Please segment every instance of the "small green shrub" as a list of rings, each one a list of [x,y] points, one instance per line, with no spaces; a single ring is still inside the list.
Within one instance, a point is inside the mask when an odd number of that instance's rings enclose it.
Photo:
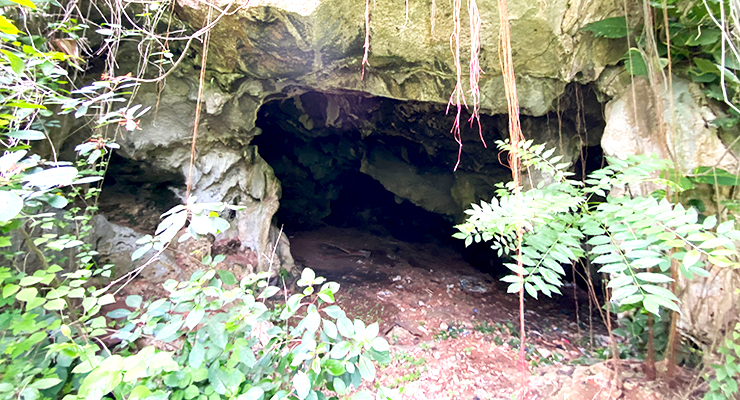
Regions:
[[[727,336],[724,345],[720,346],[719,352],[722,357],[723,364],[718,364],[712,365],[714,372],[714,377],[708,379],[710,389],[703,398],[706,400],[720,400],[737,398],[739,392],[738,383],[740,380],[740,322],[734,328]]]

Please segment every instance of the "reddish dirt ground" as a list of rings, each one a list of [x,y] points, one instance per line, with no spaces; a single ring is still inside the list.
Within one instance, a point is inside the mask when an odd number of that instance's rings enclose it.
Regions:
[[[368,323],[377,322],[391,345],[392,362],[378,373],[380,385],[400,389],[403,399],[473,399],[477,400],[522,398],[523,388],[527,388],[527,399],[664,399],[695,398],[681,390],[690,380],[687,374],[672,382],[646,382],[641,362],[620,362],[622,385],[621,391],[614,386],[614,374],[609,364],[593,356],[590,343],[598,347],[606,344],[606,331],[597,312],[589,318],[588,295],[579,288],[567,287],[563,296],[526,301],[527,373],[522,373],[518,361],[518,296],[506,293],[506,285],[472,267],[454,250],[430,244],[412,244],[351,229],[325,228],[315,231],[298,233],[290,237],[292,252],[299,268],[310,267],[319,275],[342,284],[336,300],[350,317],[358,318]],[[581,329],[576,323],[576,303]]]
[[[434,244],[412,244],[358,230],[328,227],[290,235],[291,250],[295,259],[297,271],[307,266],[323,277],[341,284],[336,300],[350,318],[358,318],[367,323],[379,322],[380,331],[391,344],[392,362],[380,368],[375,386],[381,385],[399,390],[403,399],[443,400],[542,399],[565,400],[649,400],[702,398],[699,393],[686,393],[693,377],[683,370],[674,381],[646,381],[642,362],[626,361],[619,362],[620,375],[624,384],[620,390],[615,387],[612,367],[595,355],[606,352],[607,332],[595,307],[590,316],[587,292],[571,285],[565,288],[563,296],[526,300],[526,374],[519,366],[519,308],[517,295],[506,293],[506,284],[472,267],[455,250]],[[121,293],[163,295],[155,282],[137,279]],[[186,272],[198,267],[186,257],[177,257],[178,266]],[[188,247],[177,254],[193,250]]]

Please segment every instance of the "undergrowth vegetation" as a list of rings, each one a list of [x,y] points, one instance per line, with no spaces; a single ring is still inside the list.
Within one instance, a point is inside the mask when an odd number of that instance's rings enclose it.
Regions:
[[[521,249],[521,267],[516,263],[505,264],[513,273],[501,279],[509,284],[509,293],[517,293],[523,288],[531,297],[559,295],[566,273],[562,265],[574,265],[586,260],[599,266],[598,272],[607,276],[608,297],[605,302],[607,312],[647,311],[649,318],[666,316],[666,310],[679,311],[678,293],[674,293],[672,268],[678,269],[680,276],[690,280],[695,276],[708,277],[712,268],[738,268],[740,256],[735,244],[740,237],[733,218],[720,222],[717,216],[700,215],[695,208],[672,202],[666,198],[666,190],[681,191],[682,187],[671,179],[673,167],[669,161],[647,156],[632,156],[624,160],[609,158],[609,166],[592,172],[584,182],[574,180],[568,163],[560,163],[561,156],[553,155],[554,151],[528,141],[515,148],[506,141],[498,141],[501,151],[518,152],[524,167],[539,170],[552,177],[552,183],[540,182],[537,187],[522,191],[521,199],[516,199],[512,183],[500,183],[497,195],[489,202],[484,201],[466,211],[469,216],[466,222],[457,226],[459,232],[453,235],[469,244],[476,242],[490,242],[500,255],[510,255]],[[719,372],[713,379],[707,398],[731,398],[737,390],[735,355],[730,355],[724,365],[715,367]],[[524,227],[523,242],[517,242],[517,226]],[[618,360],[620,353],[612,337],[613,357]],[[622,333],[639,337],[642,332],[622,329]],[[670,337],[662,336],[664,342],[658,348],[667,350]],[[737,340],[735,333],[727,339],[730,346]],[[610,328],[610,313],[606,322]]]

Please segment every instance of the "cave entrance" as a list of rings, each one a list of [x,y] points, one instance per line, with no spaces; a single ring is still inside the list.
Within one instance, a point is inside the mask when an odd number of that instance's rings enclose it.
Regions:
[[[473,266],[496,277],[509,273],[494,252],[484,243],[465,248],[462,241],[453,238],[454,225],[464,220],[464,211],[472,203],[493,198],[496,183],[511,180],[510,170],[501,164],[502,156],[495,149],[495,141],[507,137],[508,120],[506,116],[481,116],[488,148],[483,146],[476,129],[463,130],[463,145],[459,169],[453,171],[458,158],[458,146],[449,132],[454,116],[447,114],[445,105],[371,97],[355,92],[329,93],[310,91],[292,97],[269,100],[259,110],[256,124],[263,132],[252,141],[259,153],[273,169],[282,186],[281,206],[276,215],[276,223],[290,235],[326,227],[350,228],[411,243],[433,244],[451,249]],[[521,118],[526,137],[566,149],[562,152],[584,173],[601,163],[598,145],[604,125],[599,104],[592,90],[579,86],[570,86],[551,115]],[[581,157],[581,149],[592,149]]]
[[[258,112],[257,126],[264,132],[253,140],[260,154],[273,169],[282,186],[281,206],[276,215],[276,222],[290,235],[326,227],[350,228],[411,243],[432,244],[452,249],[475,262],[478,267],[488,270],[496,256],[485,245],[473,252],[465,249],[462,241],[452,238],[455,224],[463,220],[463,202],[492,196],[495,183],[509,175],[508,171],[500,166],[495,153],[485,150],[476,134],[464,146],[463,158],[471,162],[471,168],[461,167],[457,173],[453,171],[457,156],[457,145],[447,131],[453,117],[445,115],[445,107],[424,103],[404,102],[349,93],[331,94],[309,92],[292,98],[269,101]],[[496,118],[486,116],[488,126],[499,127]],[[486,254],[484,258],[478,254],[482,248]]]

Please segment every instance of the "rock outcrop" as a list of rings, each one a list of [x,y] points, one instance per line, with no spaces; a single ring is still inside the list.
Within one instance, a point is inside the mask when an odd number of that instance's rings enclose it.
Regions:
[[[193,0],[177,0],[176,16],[196,29],[217,20],[211,33],[207,76],[193,173],[193,193],[199,201],[223,201],[246,206],[234,219],[242,249],[259,255],[259,270],[268,269],[267,257],[278,242],[285,268],[292,266],[286,239],[274,239],[273,215],[279,207],[281,184],[252,141],[256,135],[272,135],[257,128],[258,111],[268,102],[295,99],[308,92],[326,93],[327,103],[305,104],[289,122],[297,130],[355,132],[362,138],[379,133],[350,102],[359,97],[415,101],[417,118],[423,106],[444,109],[455,86],[455,67],[449,48],[452,12],[449,2],[438,2],[434,22],[428,2],[409,2],[408,22],[403,4],[381,0],[370,2],[370,59],[363,78],[361,64],[365,34],[365,2],[345,0],[262,0],[247,2],[216,2],[224,9],[208,11],[206,3]],[[523,114],[531,117],[528,134],[556,145],[573,160],[583,142],[570,114],[560,126],[545,115],[555,111],[569,84],[586,84],[596,80],[607,66],[617,63],[626,50],[624,41],[599,38],[580,29],[588,23],[623,13],[622,3],[615,0],[516,0],[511,3],[512,42],[519,95]],[[180,70],[169,76],[161,94],[155,86],[142,86],[136,102],[159,106],[140,121],[142,130],[119,139],[124,157],[147,161],[158,169],[189,175],[190,151],[197,87],[196,61],[185,61]],[[377,179],[398,196],[436,213],[458,218],[470,202],[490,197],[501,170],[492,173],[473,157],[463,160],[463,167],[453,176],[449,159],[434,174],[395,154],[392,158],[375,150],[357,155],[361,161],[360,170]],[[494,0],[478,0],[482,21],[481,66],[485,74],[480,82],[483,115],[505,113],[506,105],[498,57],[498,12]],[[449,132],[450,116],[427,121],[423,131],[399,134],[425,148],[432,159],[442,145],[455,155],[457,148]],[[506,136],[505,124],[484,124],[484,133],[491,141]],[[476,131],[464,131],[466,147],[479,146]],[[399,135],[387,126],[383,135]],[[470,35],[463,22],[463,42]],[[593,132],[590,141],[598,140],[599,132]]]

